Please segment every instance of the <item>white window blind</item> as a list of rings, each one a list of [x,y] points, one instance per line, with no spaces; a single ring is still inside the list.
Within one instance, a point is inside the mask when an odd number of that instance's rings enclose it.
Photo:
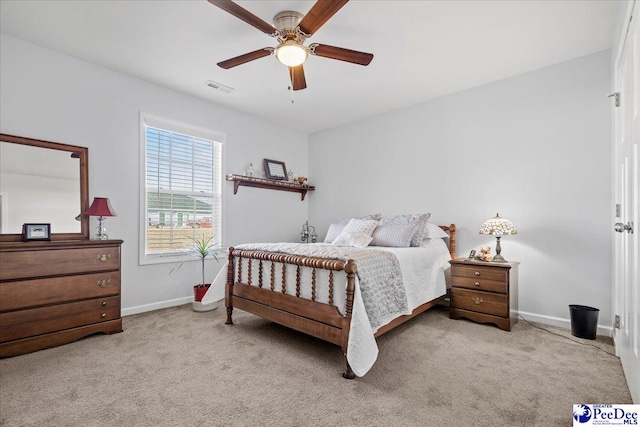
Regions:
[[[222,166],[222,142],[148,125],[144,123],[145,152],[145,231],[144,235],[145,258],[182,255],[194,244],[192,239],[213,236],[213,243],[220,245],[222,241]]]

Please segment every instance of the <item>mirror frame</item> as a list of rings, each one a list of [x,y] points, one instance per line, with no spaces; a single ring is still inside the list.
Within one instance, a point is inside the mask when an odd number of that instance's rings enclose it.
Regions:
[[[76,155],[79,159],[80,195],[80,214],[88,209],[89,205],[88,176],[88,148],[23,137],[5,134],[0,134],[0,141],[31,146],[57,150],[66,151]],[[77,233],[51,233],[51,241],[76,240],[80,240],[89,239],[89,217],[81,214],[81,232]],[[11,242],[22,241],[22,234],[0,234],[0,242]]]

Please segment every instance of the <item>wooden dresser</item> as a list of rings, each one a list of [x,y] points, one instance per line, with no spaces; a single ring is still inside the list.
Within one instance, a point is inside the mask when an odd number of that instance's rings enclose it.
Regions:
[[[0,357],[10,357],[69,343],[95,333],[113,333],[122,332],[120,293],[121,269],[120,254],[121,240],[77,240],[71,241],[19,242],[0,242]]]
[[[452,319],[466,318],[475,322],[496,324],[500,329],[509,331],[517,321],[518,308],[517,277],[518,262],[498,263],[470,261],[463,258],[450,261],[452,274],[452,287],[450,291],[450,305],[449,314]]]

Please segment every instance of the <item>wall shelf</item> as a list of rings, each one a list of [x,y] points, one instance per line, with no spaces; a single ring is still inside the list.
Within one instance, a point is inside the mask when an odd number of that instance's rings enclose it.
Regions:
[[[307,185],[305,186],[299,184],[286,181],[273,180],[269,179],[251,177],[240,175],[230,174],[226,176],[226,180],[234,182],[234,194],[237,194],[238,188],[242,186],[275,190],[291,192],[296,192],[301,194],[301,202],[305,199],[307,192],[315,190],[315,187]]]

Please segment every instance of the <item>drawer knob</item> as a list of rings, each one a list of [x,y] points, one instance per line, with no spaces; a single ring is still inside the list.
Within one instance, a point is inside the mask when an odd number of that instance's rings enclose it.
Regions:
[[[476,286],[480,286],[480,283],[479,282],[475,282],[474,285]]]
[[[110,279],[105,279],[101,281],[99,280],[97,281],[97,285],[102,288],[103,288],[107,287],[110,283]]]
[[[101,316],[101,318],[105,318],[106,317],[106,313],[102,313]]]
[[[476,276],[480,276],[480,272],[477,271],[473,274]]]
[[[105,262],[111,258],[110,255],[111,254],[105,254],[101,255],[98,255],[97,258],[100,262]]]
[[[107,306],[107,302],[105,301],[104,300],[101,304],[102,307],[106,307]]]
[[[476,304],[478,305],[482,303],[483,301],[484,300],[480,297],[472,297],[472,301]]]

